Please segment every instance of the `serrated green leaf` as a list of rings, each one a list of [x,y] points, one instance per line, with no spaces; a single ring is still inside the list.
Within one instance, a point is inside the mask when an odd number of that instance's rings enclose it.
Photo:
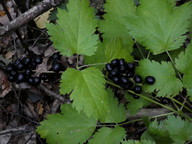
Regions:
[[[118,102],[117,98],[114,97],[114,94],[111,89],[107,89],[108,95],[109,106],[109,110],[106,116],[105,123],[118,123],[122,122],[126,120],[126,112],[124,106]]]
[[[149,101],[145,99],[140,97],[139,99],[134,99],[132,95],[126,94],[125,98],[126,98],[129,103],[127,105],[127,109],[130,114],[136,114],[139,110],[145,106],[147,106],[151,104],[151,102],[149,102]]]
[[[123,141],[120,143],[125,144],[155,144],[157,143],[147,140],[143,140],[139,141],[135,140],[130,140],[126,141]]]
[[[178,57],[179,58],[175,59],[176,67],[180,72],[184,74],[183,78],[182,82],[183,80],[184,87],[185,87],[190,90],[191,88],[192,90],[192,67],[191,69],[192,61],[192,43],[190,44],[189,44],[186,50],[184,51],[186,52],[181,52]],[[191,98],[192,100],[192,97]]]
[[[110,128],[104,127],[99,130],[93,137],[93,139],[90,139],[89,144],[119,144],[122,139],[126,137],[126,133],[125,129],[117,126],[118,127],[112,128],[114,129]]]
[[[166,124],[166,128],[169,133],[170,136],[176,143],[183,144],[187,141],[191,141],[192,139],[192,123],[186,120],[185,121],[183,120],[178,116],[177,117],[173,116],[169,116],[165,122]]]
[[[122,41],[121,38],[115,38],[117,39],[103,41],[105,42],[103,44],[106,50],[105,49],[105,54],[107,62],[111,62],[110,61],[117,58],[118,59],[124,58],[127,62],[133,61],[133,56],[131,56],[131,53],[129,51],[129,47],[125,46]]]
[[[167,0],[140,0],[140,5],[136,8],[136,12],[134,16],[127,16],[127,22],[126,20],[127,29],[129,30],[129,34],[140,43],[146,47],[146,49],[148,49],[154,54],[159,54],[168,51],[180,48],[183,44],[186,38],[186,35],[184,35],[188,30],[190,23],[189,20],[191,17],[192,13],[191,8],[192,10],[192,3],[190,2],[184,4],[178,7],[176,7],[173,1]]]
[[[146,139],[150,140],[152,139],[158,144],[163,144],[168,143],[166,144],[170,143],[169,144],[173,143],[173,141],[170,137],[168,131],[166,130],[166,126],[164,121],[163,121],[159,123],[155,120],[156,121],[151,122],[149,126],[148,127],[147,131],[143,134],[145,134],[145,136],[142,136],[142,139]]]
[[[104,16],[104,20],[101,21],[99,26],[99,30],[103,33],[104,41],[108,39],[113,40],[117,38],[117,37],[122,39],[123,43],[128,49],[130,53],[132,52],[132,48],[133,44],[134,43],[132,39],[128,34],[128,32],[124,25],[125,21],[125,16],[127,16],[135,12],[135,8],[133,0],[107,0],[105,5],[104,6],[106,14]]]
[[[136,70],[136,73],[140,74],[143,78],[143,79],[147,76],[153,76],[156,80],[154,84],[153,85],[149,85],[145,84],[143,87],[143,88],[145,91],[150,93],[154,91],[155,89],[157,92],[157,96],[166,97],[174,96],[178,94],[182,89],[183,86],[181,81],[177,78],[176,79],[176,74],[172,65],[170,62],[162,62],[161,64],[157,62],[148,60],[149,59],[145,59],[140,61],[139,65]]]
[[[103,74],[98,69],[91,67],[93,68],[88,68],[81,71],[75,70],[77,69],[68,68],[62,75],[60,89],[60,93],[62,94],[71,93],[70,97],[73,101],[72,105],[79,111],[84,111],[88,117],[93,115],[96,118],[98,118],[104,121],[108,109],[107,92],[106,94],[104,83],[105,85],[105,79],[103,78]]]
[[[97,48],[98,40],[98,35],[95,35],[94,33],[97,26],[97,22],[94,16],[94,13],[92,8],[90,8],[88,0],[70,0],[68,4],[67,5],[67,9],[68,10],[58,9],[58,13],[57,15],[58,19],[56,25],[52,24],[48,24],[47,26],[49,35],[51,35],[51,38],[50,38],[53,42],[54,47],[59,51],[60,51],[62,55],[69,56],[73,55],[74,54],[81,54],[90,56],[94,54]]]
[[[80,112],[81,113],[77,112],[74,108],[72,108],[71,104],[63,104],[61,108],[61,114],[54,114],[48,115],[46,120],[42,121],[40,124],[40,126],[38,126],[36,131],[41,135],[41,137],[46,139],[49,144],[73,144],[82,143],[86,141],[92,134],[94,131],[95,130],[97,121],[92,117],[87,117],[84,113]]]

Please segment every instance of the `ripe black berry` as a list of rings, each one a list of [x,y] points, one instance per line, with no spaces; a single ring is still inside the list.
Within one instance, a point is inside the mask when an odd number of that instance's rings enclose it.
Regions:
[[[125,73],[126,71],[126,67],[127,66],[123,65],[119,67],[119,71],[122,73]]]
[[[120,67],[121,66],[125,66],[127,64],[124,59],[120,59],[119,62]]]
[[[133,94],[133,98],[135,99],[139,99],[140,97],[140,96]]]
[[[111,65],[114,67],[120,66],[119,65],[119,59],[115,59],[111,61]]]
[[[136,83],[141,83],[142,81],[142,77],[139,75],[135,75],[133,78]]]
[[[127,70],[130,71],[134,71],[135,69],[135,64],[132,62],[131,62],[127,64]]]
[[[38,56],[35,56],[34,58],[34,62],[37,64],[41,64],[43,60],[42,57]]]
[[[107,71],[109,72],[113,69],[111,64],[107,63],[105,66]]]
[[[11,71],[15,70],[15,68],[13,64],[8,64],[6,68],[7,73],[8,72],[12,72]]]
[[[134,76],[134,72],[130,71],[126,73],[126,77],[128,78],[132,78]]]
[[[62,64],[58,62],[54,62],[52,65],[51,70],[55,72],[58,72],[62,70]]]
[[[112,69],[114,70],[110,71],[110,74],[113,76],[117,76],[119,73],[118,69]]]
[[[59,53],[55,53],[51,56],[52,60],[56,61],[59,60],[60,60],[61,56]]]
[[[41,83],[41,79],[38,77],[34,77],[33,80],[33,85],[39,85]]]
[[[22,64],[21,62],[16,65],[17,70],[23,70],[24,68],[24,64]]]
[[[11,76],[16,76],[17,75],[17,71],[13,70],[9,73]]]
[[[26,57],[22,59],[22,63],[27,66],[32,62],[31,58]]]
[[[133,91],[138,94],[140,94],[142,91],[142,87],[141,86],[137,86],[137,85],[133,87]]]
[[[12,76],[10,74],[7,78],[9,82],[14,82],[15,80],[16,79]]]
[[[25,69],[25,74],[26,76],[30,76],[32,74],[32,70],[30,69]]]
[[[120,82],[124,84],[127,84],[129,81],[126,77],[122,76],[120,78]]]
[[[14,66],[17,66],[20,62],[21,64],[21,60],[19,59],[18,59],[14,62]]]
[[[125,84],[121,85],[123,89],[128,90],[130,90],[132,88],[133,84],[131,81],[129,81]]]
[[[29,84],[33,85],[33,81],[34,81],[33,77],[29,77],[27,81],[28,81]]]
[[[155,83],[155,78],[152,76],[147,76],[145,79],[145,81],[146,83],[151,85]]]
[[[120,82],[120,81],[119,77],[113,77],[112,79],[114,83],[119,84]]]
[[[25,78],[25,75],[23,73],[19,73],[16,77],[15,83],[16,82],[17,84],[21,84],[20,83],[24,82]]]

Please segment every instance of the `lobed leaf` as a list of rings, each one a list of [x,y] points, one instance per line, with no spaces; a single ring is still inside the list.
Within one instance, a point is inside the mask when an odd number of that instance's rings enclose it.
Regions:
[[[118,126],[112,129],[113,128],[102,127],[104,128],[102,128],[97,132],[96,133],[93,137],[93,138],[89,140],[89,144],[119,144],[122,139],[126,137],[126,133],[125,129]]]
[[[73,101],[72,105],[78,110],[76,111],[83,111],[85,112],[87,116],[95,116],[93,117],[98,118],[103,121],[104,121],[108,109],[107,92],[106,94],[104,83],[105,85],[105,79],[103,78],[103,74],[98,69],[94,68],[88,68],[81,71],[75,70],[77,69],[68,68],[62,75],[61,83],[60,88],[60,93],[63,94],[71,93],[70,97]]]
[[[136,68],[136,73],[140,74],[143,78],[143,79],[147,76],[153,76],[156,80],[154,84],[153,85],[149,85],[145,84],[143,87],[143,88],[145,91],[150,93],[156,90],[157,92],[157,96],[165,97],[176,96],[182,89],[183,85],[181,81],[177,78],[176,79],[176,74],[174,69],[171,63],[169,62],[162,62],[161,64],[157,62],[148,60],[149,59],[145,59],[141,60],[137,69]]]
[[[82,143],[86,141],[92,134],[94,131],[95,130],[97,121],[92,117],[87,117],[84,113],[80,112],[81,113],[77,112],[74,108],[72,108],[71,104],[63,104],[61,108],[61,114],[54,114],[48,115],[46,120],[42,121],[40,124],[40,126],[38,126],[36,131],[40,134],[41,137],[46,139],[49,144],[73,144]]]
[[[170,0],[140,0],[140,4],[136,9],[135,15],[127,16],[127,18],[126,25],[130,35],[137,41],[143,45],[148,49],[154,54],[159,54],[168,51],[174,50],[180,48],[183,44],[186,38],[185,32],[186,33],[187,32],[190,25],[190,21],[192,14],[192,2],[189,2],[182,5],[178,7],[175,6],[175,2],[174,2]]]
[[[97,48],[98,40],[98,35],[95,35],[94,33],[97,26],[97,22],[95,18],[93,9],[89,7],[89,1],[87,0],[70,0],[68,4],[67,5],[67,10],[63,9],[58,9],[58,13],[57,16],[58,20],[56,25],[52,24],[48,24],[47,26],[49,35],[51,36],[50,38],[53,42],[54,47],[59,51],[60,51],[62,55],[68,56],[72,56],[74,54],[81,54],[90,56],[94,54]]]

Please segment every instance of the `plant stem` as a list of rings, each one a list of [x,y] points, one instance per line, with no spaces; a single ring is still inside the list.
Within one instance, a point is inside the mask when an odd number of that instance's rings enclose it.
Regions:
[[[95,64],[90,64],[84,65],[79,67],[79,69],[86,67],[93,66],[101,65],[105,65],[107,63],[93,63]]]

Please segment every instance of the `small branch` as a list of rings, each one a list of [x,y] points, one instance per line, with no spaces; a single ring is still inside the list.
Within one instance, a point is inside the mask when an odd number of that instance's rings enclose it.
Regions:
[[[8,24],[1,27],[0,28],[0,36],[3,36],[15,30],[32,20],[43,13],[55,6],[59,4],[62,0],[43,0],[43,1],[39,3],[35,6],[24,13],[20,15],[20,16],[13,20],[9,23]]]
[[[14,128],[1,131],[0,130],[0,135],[10,134],[11,132],[11,134],[21,132],[26,131],[26,126],[23,127],[22,125],[22,127]]]
[[[45,86],[41,85],[39,86],[42,91],[43,91],[49,96],[55,99],[57,99],[63,102],[67,101],[66,100],[65,98],[61,96],[46,88]]]

